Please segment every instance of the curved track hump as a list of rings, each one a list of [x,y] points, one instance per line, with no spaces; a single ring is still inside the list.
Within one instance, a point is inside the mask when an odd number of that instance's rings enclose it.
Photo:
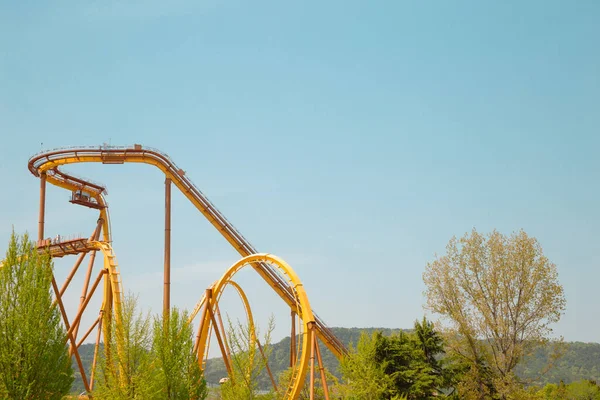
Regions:
[[[293,362],[293,377],[290,381],[289,386],[281,389],[285,399],[298,399],[304,384],[310,361],[310,343],[317,332],[312,330],[314,325],[314,316],[311,309],[310,304],[302,283],[297,275],[290,265],[280,258],[271,254],[260,253],[248,256],[243,258],[230,267],[219,280],[214,283],[207,291],[204,297],[201,301],[209,311],[204,313],[200,320],[198,331],[197,353],[199,359],[204,360],[207,354],[210,332],[215,316],[218,312],[218,303],[225,287],[234,283],[232,279],[236,273],[247,265],[253,266],[258,262],[277,268],[289,282],[288,286],[294,294],[294,302],[298,305],[297,309],[302,313],[298,315],[302,322],[299,334],[299,347],[301,351],[298,358]],[[253,320],[249,305],[244,293],[238,285],[238,291],[244,303],[249,321],[253,324]],[[227,359],[227,351],[222,347],[223,359]],[[256,340],[255,332],[252,332],[252,340]]]
[[[235,249],[243,257],[258,253],[250,243],[225,217],[192,182],[183,171],[165,154],[155,149],[143,147],[137,144],[132,147],[101,146],[95,147],[78,147],[57,149],[40,153],[30,159],[28,165],[30,171],[37,177],[45,175],[48,182],[72,191],[81,190],[93,196],[101,207],[107,205],[103,196],[107,190],[102,186],[60,171],[59,167],[69,164],[93,162],[108,164],[141,163],[152,165],[160,169]],[[256,262],[251,265],[286,303],[294,311],[299,311],[294,294],[287,284],[275,270],[268,264],[264,262]],[[313,312],[317,335],[330,350],[339,358],[346,352],[345,347],[318,316]],[[100,211],[101,217],[105,222],[103,232],[105,241],[110,243],[109,222],[107,207],[102,207]]]

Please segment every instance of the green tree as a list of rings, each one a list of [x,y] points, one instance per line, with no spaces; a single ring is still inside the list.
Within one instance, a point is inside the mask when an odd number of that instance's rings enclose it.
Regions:
[[[188,312],[173,308],[167,321],[161,316],[154,318],[154,336],[152,348],[152,355],[157,372],[157,384],[160,388],[160,399],[205,399],[208,394],[206,384],[202,376],[202,372],[193,351],[193,336],[192,327],[188,322]]]
[[[375,332],[370,336],[362,334],[356,350],[351,348],[350,353],[341,360],[340,367],[345,383],[340,386],[345,398],[362,399],[400,398],[404,396],[408,399],[435,399],[447,397],[444,393],[452,393],[457,368],[440,359],[444,353],[444,343],[440,334],[429,321],[424,318],[421,322],[416,321],[414,333],[401,332],[386,337],[380,332]]]
[[[441,315],[454,333],[448,343],[451,353],[469,364],[468,379],[461,386],[466,398],[482,399],[492,397],[507,399],[521,385],[513,372],[518,363],[538,347],[548,344],[552,324],[558,321],[565,309],[566,303],[562,287],[558,281],[556,266],[546,258],[537,240],[520,231],[508,237],[494,231],[486,237],[475,230],[460,239],[452,238],[446,248],[446,254],[429,263],[423,276],[426,287],[427,306],[434,312]]]
[[[446,371],[438,359],[443,353],[443,343],[438,333],[433,329],[433,325],[424,319],[422,324],[417,321],[415,325],[415,333],[411,334],[403,332],[387,337],[376,333],[376,356],[375,361],[384,367],[384,371],[392,380],[392,385],[387,394],[388,398],[399,395],[405,395],[410,399],[428,399],[439,398],[446,382]]]
[[[158,372],[153,365],[151,351],[152,341],[151,320],[149,314],[143,314],[137,310],[137,300],[135,296],[129,295],[123,300],[120,318],[121,324],[116,324],[113,319],[109,325],[110,335],[110,345],[104,347],[104,355],[101,361],[101,375],[93,392],[94,398],[99,399],[121,400],[132,399],[151,399],[160,398],[159,393],[161,389],[158,385]]]
[[[0,397],[15,399],[60,399],[69,392],[73,379],[73,372],[65,341],[66,333],[61,321],[59,310],[53,305],[51,286],[53,275],[53,266],[49,255],[39,255],[26,234],[19,238],[13,231],[4,263],[0,263]]]
[[[445,343],[441,333],[437,330],[432,322],[423,317],[421,322],[415,320],[414,327],[414,335],[417,346],[423,353],[418,356],[423,358],[421,362],[426,366],[422,369],[424,377],[415,382],[415,391],[419,391],[426,396],[438,395],[442,393],[454,394],[459,377],[464,373],[465,366],[451,358],[445,356]]]
[[[553,384],[548,384],[541,389],[537,391],[536,399],[545,400],[600,400],[600,386],[597,385],[595,381],[585,380],[580,380],[566,385],[561,381],[559,385]]]
[[[340,364],[340,368],[344,383],[340,385],[338,389],[343,398],[351,400],[355,399],[376,400],[383,398],[384,394],[388,392],[393,384],[392,379],[384,370],[385,366],[377,362],[377,349],[378,332],[371,335],[362,332],[355,349],[351,344],[348,354],[341,359]]]
[[[263,358],[257,345],[256,340],[259,336],[257,326],[250,324],[244,325],[239,322],[235,325],[228,319],[228,327],[227,338],[230,348],[232,373],[227,381],[221,385],[221,398],[224,400],[253,399],[262,398],[256,394],[258,390],[259,376],[265,368],[271,349],[271,334],[274,328],[274,320],[271,318],[261,343],[265,357]]]
[[[600,387],[593,381],[583,380],[581,381],[573,382],[568,385],[567,390],[567,400],[600,400]]]

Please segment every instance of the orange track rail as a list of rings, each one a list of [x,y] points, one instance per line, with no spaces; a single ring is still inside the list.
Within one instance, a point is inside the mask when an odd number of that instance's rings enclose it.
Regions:
[[[179,167],[165,154],[155,149],[135,145],[131,147],[115,147],[109,146],[62,148],[37,154],[29,160],[28,166],[33,175],[40,177],[42,173],[46,173],[48,181],[55,185],[72,191],[81,190],[88,193],[95,198],[100,206],[104,207],[101,211],[101,216],[105,222],[103,233],[105,240],[110,241],[108,212],[103,194],[107,192],[103,186],[75,176],[60,171],[59,167],[69,164],[92,162],[108,164],[139,163],[154,165],[162,171],[237,251],[243,257],[258,253],[250,243],[225,217],[193,183]],[[253,263],[254,268],[281,297],[293,311],[297,311],[298,306],[293,292],[289,286],[275,270],[269,264],[262,262]],[[317,335],[323,342],[338,358],[347,352],[345,347],[318,316],[314,313]]]

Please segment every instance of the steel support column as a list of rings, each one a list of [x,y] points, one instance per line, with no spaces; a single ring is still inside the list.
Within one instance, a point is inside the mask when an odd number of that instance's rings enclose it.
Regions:
[[[45,209],[46,185],[46,178],[47,176],[45,171],[40,174],[40,200],[39,213],[38,236],[38,241],[42,241],[44,238],[44,231]]]
[[[204,358],[204,354],[198,353],[201,336],[203,325],[205,323],[209,305],[212,297],[212,289],[206,289],[205,294],[205,301],[203,310],[199,321],[198,330],[196,341],[194,348],[194,353],[197,353],[198,359],[202,369],[203,369]]]
[[[91,371],[91,375],[89,385],[90,389],[93,389],[94,382],[94,378],[96,366],[99,347],[100,346],[100,342],[102,326],[103,315],[103,311],[101,310],[99,314],[99,316],[98,321],[99,321],[96,341],[94,349],[94,353]]]
[[[315,347],[317,359],[319,366],[321,377],[325,400],[329,400],[328,386],[327,384],[325,371],[323,361],[321,356],[320,349],[318,344],[317,337],[315,337]]]
[[[315,352],[316,336],[313,323],[309,324],[310,350],[310,386],[309,391],[310,397],[309,395],[310,400],[314,400],[314,376]]]
[[[88,296],[84,302],[80,307],[76,316],[72,322],[70,328],[67,328],[67,335],[70,336],[73,332],[80,320],[85,310],[93,295],[101,280],[104,275],[108,273],[107,270],[101,270],[97,278],[92,287]],[[58,289],[57,294],[58,296]]]
[[[291,321],[290,354],[290,367],[292,367],[293,368],[296,362],[296,313],[293,311],[291,311]]]
[[[95,260],[96,254],[96,250],[93,250],[90,256],[88,267],[80,299],[80,303],[78,311],[82,308],[85,301],[87,297],[87,293]],[[74,336],[76,339],[78,332],[80,323],[77,323],[74,332]]]
[[[163,315],[165,323],[170,313],[170,263],[171,241],[171,179],[166,177],[165,182],[165,235],[164,258],[164,281],[163,304]]]

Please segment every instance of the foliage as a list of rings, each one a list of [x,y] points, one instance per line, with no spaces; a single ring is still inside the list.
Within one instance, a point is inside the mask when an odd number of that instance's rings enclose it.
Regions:
[[[120,316],[121,324],[110,323],[111,345],[104,348],[104,356],[101,362],[101,378],[93,394],[98,399],[205,399],[208,393],[205,382],[193,351],[193,339],[192,328],[187,322],[187,312],[173,308],[167,321],[157,315],[152,322],[150,316],[137,311],[137,298],[130,295],[124,299]]]
[[[160,399],[204,399],[207,395],[206,383],[202,376],[202,372],[193,351],[193,335],[192,328],[188,321],[188,316],[187,312],[173,308],[166,322],[161,316],[154,319],[154,336],[152,348],[152,355],[157,374],[156,381],[157,385],[160,389]]]
[[[341,365],[343,377],[347,383],[340,388],[346,398],[367,399],[393,398],[397,396],[405,396],[410,399],[429,399],[440,398],[444,392],[448,392],[453,382],[453,371],[439,358],[443,353],[443,342],[440,335],[434,328],[432,323],[423,318],[422,322],[415,322],[415,328],[414,333],[401,332],[391,336],[385,336],[378,332],[373,333],[370,337],[364,333],[361,337],[356,350],[351,348],[349,355],[343,358]]]
[[[580,380],[582,381],[573,382],[567,385],[562,382],[557,385],[555,384],[549,384],[537,392],[536,399],[545,400],[600,400],[600,388],[595,381],[585,380]]]
[[[275,377],[278,376],[289,367],[289,361],[290,337],[288,336],[270,346],[269,365]],[[400,329],[378,328],[345,328],[333,327],[332,331],[347,347],[351,344],[356,345],[360,337],[362,332],[368,333],[372,333],[376,331],[381,331],[383,335],[387,336],[401,331]],[[219,380],[227,374],[222,358],[212,358],[207,360],[204,374],[206,381],[210,384],[218,384]],[[328,371],[337,378],[341,378],[341,374],[339,370],[339,362],[337,358],[325,345],[321,347],[322,358],[325,366]],[[270,379],[266,371],[264,369],[258,377],[258,385],[261,390],[267,390],[272,387]],[[299,335],[296,340],[302,340]]]
[[[259,335],[256,326],[252,324],[244,325],[238,321],[235,326],[228,318],[228,324],[227,341],[230,347],[230,352],[231,366],[232,370],[228,381],[221,386],[221,398],[224,400],[253,399],[257,399],[258,384],[258,377],[265,368],[271,349],[271,334],[274,328],[274,321],[271,317],[265,334],[261,343],[265,357],[263,357],[258,347],[257,340]]]
[[[69,392],[73,379],[73,372],[65,341],[66,333],[62,325],[58,308],[52,305],[51,283],[53,278],[52,263],[49,255],[39,255],[26,234],[19,238],[13,233],[11,237],[5,261],[0,267],[0,397],[16,399],[60,399]]]
[[[567,383],[584,379],[600,381],[600,344],[594,343],[569,342],[565,344],[564,356],[554,362],[551,369],[547,370],[547,365],[554,352],[552,348],[540,347],[532,354],[525,357],[515,370],[518,379],[543,385],[549,383],[557,383],[562,380]],[[401,329],[369,328],[345,328],[333,327],[331,331],[348,347],[356,347],[362,332],[370,336],[374,331],[381,331],[386,336],[399,333]],[[289,367],[289,355],[290,339],[287,337],[276,343],[272,344],[269,364],[274,374],[278,375]],[[219,379],[226,375],[225,368],[220,357],[207,360],[205,375],[207,382],[217,384]],[[463,369],[469,370],[469,364],[461,363],[461,358],[451,353],[444,357],[446,369],[455,369],[456,371],[447,373],[452,376],[459,376]],[[322,356],[326,367],[337,379],[341,378],[338,359],[326,348],[322,347]],[[264,373],[259,376],[259,388],[265,390],[270,387],[269,376]],[[404,331],[414,333],[414,329]]]
[[[148,314],[142,314],[137,311],[137,298],[129,294],[123,302],[120,316],[121,324],[117,324],[113,321],[109,324],[110,336],[110,346],[105,346],[104,355],[101,361],[101,376],[93,393],[94,398],[119,400],[124,399],[148,399],[155,398],[158,389],[155,383],[157,376],[156,370],[152,365],[152,360],[150,351],[152,342],[151,322]]]
[[[562,380],[566,384],[581,380],[594,380],[600,383],[600,343],[566,342],[563,356],[555,361],[551,369],[545,372],[546,366],[553,350],[549,348],[539,348],[532,354],[526,357],[516,368],[515,372],[518,378],[527,382],[534,382],[541,386],[551,383],[557,384]],[[269,364],[274,375],[278,376],[289,367],[289,349],[290,345],[289,336],[271,345],[271,353],[269,359]],[[356,347],[362,332],[370,335],[376,331],[382,331],[384,336],[399,333],[400,329],[372,328],[346,328],[332,327],[334,334],[344,342],[347,347]],[[217,385],[220,378],[226,376],[225,368],[221,358],[211,358],[206,362],[205,378],[211,385]],[[325,366],[332,375],[340,380],[339,362],[326,347],[322,345],[321,350]],[[86,370],[91,366],[93,354],[93,344],[83,344],[79,351]],[[449,354],[444,357],[445,363],[444,369],[457,369],[448,375],[458,376],[461,372],[459,360],[455,360],[455,355]],[[258,378],[258,385],[260,390],[265,391],[272,387],[268,376],[264,370]],[[72,393],[80,393],[83,389],[82,382],[76,379]],[[404,331],[414,333],[414,329]]]
[[[392,379],[384,371],[384,366],[376,363],[377,351],[377,340],[379,333],[375,333],[370,336],[365,333],[362,333],[355,350],[352,345],[349,350],[349,354],[342,359],[340,363],[340,367],[343,378],[347,383],[339,388],[344,398],[353,399],[376,400],[382,398],[392,385]]]
[[[428,264],[423,276],[426,286],[427,305],[433,311],[441,315],[455,333],[447,343],[452,353],[470,366],[461,389],[467,398],[506,397],[520,386],[514,371],[519,362],[538,347],[546,345],[551,331],[550,325],[558,321],[566,305],[563,289],[558,280],[556,268],[543,254],[542,249],[536,239],[521,231],[508,237],[494,231],[486,237],[474,230],[460,239],[452,238],[446,248],[447,254]]]

